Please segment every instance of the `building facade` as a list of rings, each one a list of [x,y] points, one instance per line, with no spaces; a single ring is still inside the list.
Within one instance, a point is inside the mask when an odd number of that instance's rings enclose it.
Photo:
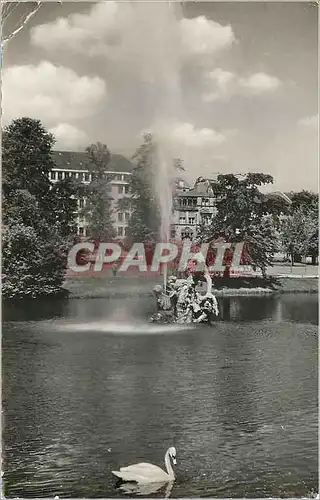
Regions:
[[[172,235],[176,240],[193,239],[196,237],[199,228],[210,224],[216,212],[214,195],[210,186],[210,182],[203,179],[197,180],[193,188],[190,188],[185,187],[181,189],[177,189],[174,197],[173,206],[172,229]]]
[[[176,240],[192,239],[196,237],[198,230],[202,227],[210,224],[217,211],[216,206],[216,200],[212,190],[210,180],[199,177],[195,182],[194,187],[190,186],[184,178],[176,178],[172,187],[173,191],[171,234]],[[130,181],[134,165],[122,155],[112,154],[106,173],[112,178],[110,182],[111,191],[110,192],[113,223],[118,239],[124,239],[128,234],[131,214],[129,210],[124,211],[120,210],[118,204],[121,199],[130,197]],[[55,151],[52,156],[56,166],[50,173],[50,180],[54,183],[69,177],[76,179],[84,184],[89,184],[92,180],[90,172],[87,167],[87,157],[85,152],[77,152]],[[78,200],[78,211],[75,215],[77,226],[77,234],[84,237],[88,235],[88,224],[86,218],[81,213],[85,207],[86,199],[82,198]],[[273,192],[265,196],[281,199],[287,204],[292,202],[283,192]]]
[[[113,221],[117,236],[120,239],[125,238],[127,235],[130,217],[130,211],[120,211],[118,208],[118,203],[122,198],[130,196],[129,187],[130,179],[132,174],[133,164],[127,159],[121,155],[116,154],[112,154],[106,173],[113,178],[110,182],[111,191],[110,192]],[[69,177],[76,179],[84,184],[89,184],[92,180],[91,174],[87,167],[87,160],[86,153],[80,152],[53,151],[53,157],[56,167],[50,173],[50,180],[54,183]],[[86,199],[81,197],[78,201],[78,212],[75,214],[77,226],[77,234],[81,236],[87,236],[87,228],[88,224],[85,216],[81,215],[81,211],[85,208]]]

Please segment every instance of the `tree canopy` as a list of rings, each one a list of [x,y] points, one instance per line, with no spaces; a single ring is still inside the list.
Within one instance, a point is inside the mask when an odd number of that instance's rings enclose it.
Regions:
[[[82,214],[86,216],[88,227],[88,233],[90,237],[96,240],[103,241],[112,239],[115,235],[113,224],[112,216],[111,178],[107,171],[109,162],[111,157],[110,151],[106,145],[99,142],[95,144],[92,144],[86,148],[87,160],[87,167],[91,175],[91,181],[85,190],[86,200],[86,204]]]
[[[76,208],[73,185],[69,180],[59,182],[54,186],[49,179],[49,174],[54,166],[52,158],[53,136],[46,131],[39,121],[28,118],[21,118],[12,122],[3,132],[3,150],[2,165],[4,181],[3,186],[3,268],[2,290],[4,298],[25,297],[35,297],[43,295],[53,295],[61,292],[67,260],[67,253],[74,234],[74,212]]]
[[[259,190],[259,187],[273,183],[272,176],[261,173],[249,173],[240,177],[232,174],[219,175],[216,180],[211,183],[213,193],[216,197],[216,213],[210,226],[199,236],[203,239],[212,240],[221,239],[229,243],[245,242],[246,263],[261,269],[265,275],[267,266],[272,264],[272,254],[277,250],[277,239],[273,219],[278,217],[281,212],[281,208],[275,204]]]

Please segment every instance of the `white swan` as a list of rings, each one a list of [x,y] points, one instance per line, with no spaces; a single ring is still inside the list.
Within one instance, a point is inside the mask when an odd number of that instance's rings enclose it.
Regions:
[[[169,482],[174,481],[175,477],[172,467],[170,459],[171,458],[174,465],[176,464],[176,450],[174,447],[170,447],[167,451],[165,455],[165,462],[167,473],[159,467],[152,464],[146,463],[140,463],[125,467],[121,467],[119,471],[112,471],[113,474],[124,481],[129,482],[134,482],[139,484],[143,484],[165,482]]]

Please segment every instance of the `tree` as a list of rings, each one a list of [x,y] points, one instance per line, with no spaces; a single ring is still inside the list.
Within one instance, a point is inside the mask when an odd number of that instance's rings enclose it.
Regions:
[[[48,194],[51,188],[51,184],[49,178],[49,173],[55,165],[52,156],[52,151],[55,141],[53,135],[46,131],[39,120],[24,117],[12,121],[10,125],[4,129],[2,141],[3,189],[5,194],[8,195],[18,189],[25,189],[35,196],[36,201],[42,202],[44,197]]]
[[[301,204],[290,216],[283,220],[281,230],[281,237],[283,248],[291,257],[291,262],[294,266],[295,257],[311,255],[314,264],[318,253],[318,212],[315,210],[313,204],[308,210]]]
[[[49,173],[53,166],[52,156],[53,136],[46,131],[38,120],[22,118],[12,122],[3,132],[3,159],[2,163],[3,173],[3,266],[2,291],[4,297],[34,297],[61,293],[67,261],[67,253],[72,240],[75,202],[72,187],[67,182],[53,186],[49,179]]]
[[[91,172],[92,179],[90,184],[87,189],[86,204],[85,208],[83,212],[86,216],[88,223],[88,233],[94,239],[99,240],[105,240],[112,239],[115,234],[112,218],[111,197],[111,184],[110,186],[111,177],[107,170],[111,155],[107,146],[98,142],[87,147],[86,151],[87,155],[87,164],[89,172]]]
[[[288,193],[289,198],[290,198],[292,203],[291,208],[292,208],[291,212],[294,213],[297,209],[301,208],[305,210],[312,210],[316,207],[318,207],[318,202],[319,198],[317,194],[307,190],[303,190],[299,192],[292,192]]]
[[[64,179],[57,182],[53,185],[47,198],[47,204],[55,209],[51,212],[52,216],[48,219],[52,219],[52,223],[58,225],[61,236],[68,238],[76,233],[76,223],[75,216],[78,209],[77,200],[78,197],[81,193],[81,187],[77,181],[69,177],[69,178]]]
[[[129,237],[134,241],[156,241],[160,226],[160,214],[159,205],[155,195],[155,186],[153,166],[156,152],[156,146],[151,134],[146,134],[143,136],[144,142],[137,150],[133,157],[135,164],[132,174],[130,183],[131,201],[131,207],[132,213],[131,215]]]
[[[259,187],[273,182],[272,176],[260,173],[249,173],[239,178],[234,174],[219,175],[216,181],[211,183],[212,190],[216,198],[216,206],[217,212],[208,231],[202,238],[217,240],[221,237],[227,243],[245,242],[246,262],[254,268],[260,268],[265,278],[267,266],[272,265],[272,255],[277,247],[277,239],[273,220],[277,215],[277,209],[270,206],[271,203],[264,194],[260,192]]]
[[[152,134],[143,134],[143,142],[139,147],[133,157],[135,163],[135,167],[132,172],[130,187],[131,198],[125,198],[119,200],[118,207],[121,210],[127,210],[131,211],[131,215],[129,237],[132,241],[145,241],[154,242],[158,240],[161,224],[161,215],[157,193],[157,184],[154,166],[157,165],[157,145]],[[183,160],[179,158],[174,158],[172,168],[177,171],[184,171]]]

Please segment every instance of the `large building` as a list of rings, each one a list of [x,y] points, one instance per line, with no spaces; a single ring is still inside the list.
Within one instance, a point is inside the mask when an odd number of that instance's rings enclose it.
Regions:
[[[183,178],[176,177],[173,187],[173,199],[171,233],[176,240],[191,239],[195,238],[200,227],[210,224],[216,212],[215,201],[210,180],[199,177],[192,188]],[[129,187],[130,180],[134,166],[130,161],[120,154],[112,154],[107,169],[108,174],[113,177],[110,183],[111,187],[111,204],[113,215],[113,222],[118,239],[127,237],[131,214],[129,210],[119,210],[118,201],[130,196]],[[53,183],[71,176],[83,183],[88,185],[91,181],[91,174],[87,167],[87,155],[83,152],[54,151],[53,156],[56,167],[50,172],[50,178]],[[83,198],[78,200],[78,211],[76,217],[78,235],[87,237],[87,220],[80,212],[85,206],[86,200]],[[268,197],[277,198],[290,205],[291,201],[283,192],[275,192],[265,195]]]
[[[123,238],[127,235],[130,213],[129,211],[119,211],[118,206],[119,199],[129,196],[129,183],[133,168],[133,164],[127,159],[121,155],[117,154],[112,154],[107,171],[109,175],[113,176],[111,183],[111,192],[110,192],[114,226],[118,237]],[[51,181],[54,182],[70,177],[77,179],[82,183],[87,184],[91,182],[91,174],[87,167],[87,154],[82,152],[53,151],[53,157],[56,167],[51,171],[50,176]],[[87,236],[87,222],[85,217],[76,213],[77,229],[77,233],[81,236]],[[87,200],[83,198],[78,200],[79,213],[84,207]]]

